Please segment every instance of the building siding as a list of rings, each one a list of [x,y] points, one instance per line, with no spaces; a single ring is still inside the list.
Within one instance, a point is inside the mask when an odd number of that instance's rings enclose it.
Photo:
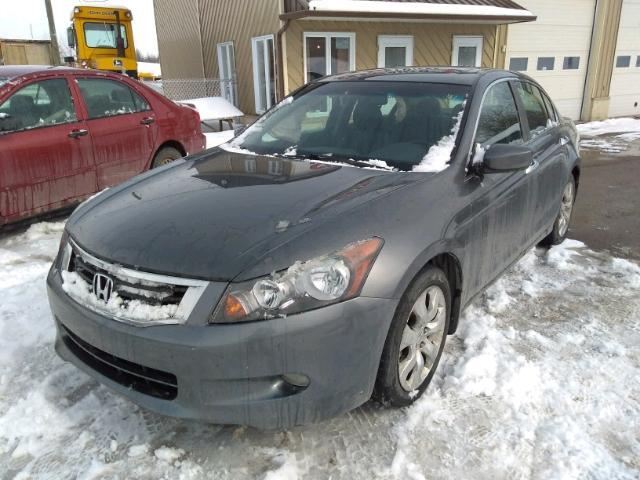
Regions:
[[[200,34],[199,1],[189,0],[154,0],[154,9],[159,51],[163,77],[168,79],[203,78],[204,74],[201,36]]]
[[[285,35],[286,55],[286,64],[285,69],[287,77],[286,87],[290,92],[304,84],[303,32],[355,32],[356,70],[376,68],[378,60],[378,35],[412,35],[414,39],[414,66],[438,66],[451,64],[453,40],[454,35],[475,35],[484,37],[482,63],[482,67],[493,67],[496,47],[496,25],[403,22],[372,22],[317,20],[295,20],[290,23]]]
[[[253,82],[252,38],[265,35],[273,34],[275,43],[275,35],[280,27],[281,2],[277,0],[217,0],[215,1],[201,1],[202,32],[205,74],[209,78],[219,78],[219,73],[217,53],[217,45],[224,42],[233,41],[234,48],[239,108],[246,113],[255,113],[254,89]]]

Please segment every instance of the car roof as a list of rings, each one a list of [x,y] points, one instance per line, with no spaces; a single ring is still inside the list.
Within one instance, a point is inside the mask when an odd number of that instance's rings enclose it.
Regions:
[[[436,83],[443,83],[465,85],[472,85],[478,81],[481,77],[488,76],[497,78],[504,77],[510,77],[517,78],[518,74],[505,70],[462,67],[401,67],[399,68],[384,68],[345,73],[324,77],[318,82],[349,81],[394,81]]]
[[[0,77],[10,79],[21,76],[37,73],[41,73],[53,71],[56,72],[79,72],[87,70],[63,66],[33,65],[7,65],[3,66],[0,66]]]

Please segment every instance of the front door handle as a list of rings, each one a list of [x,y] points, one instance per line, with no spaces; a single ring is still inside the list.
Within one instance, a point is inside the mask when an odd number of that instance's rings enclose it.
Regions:
[[[84,129],[74,129],[68,133],[68,137],[73,138],[77,138],[82,136],[86,136],[88,134],[88,130]]]
[[[151,117],[144,117],[140,122],[140,124],[145,125],[150,125],[154,123],[155,122],[155,118]]]

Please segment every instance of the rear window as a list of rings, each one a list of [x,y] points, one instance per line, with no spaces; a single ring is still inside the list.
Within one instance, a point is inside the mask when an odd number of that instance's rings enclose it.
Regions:
[[[88,111],[90,119],[100,118],[149,110],[150,108],[146,101],[126,85],[120,82],[106,79],[90,78],[80,78],[77,81]]]

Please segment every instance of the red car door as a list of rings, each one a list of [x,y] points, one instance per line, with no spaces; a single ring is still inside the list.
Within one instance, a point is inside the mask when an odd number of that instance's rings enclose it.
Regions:
[[[91,135],[99,190],[119,183],[143,171],[149,163],[154,151],[157,129],[154,113],[146,101],[123,81],[102,77],[77,77],[76,81],[79,93],[83,100],[89,130]]]
[[[0,224],[14,221],[68,205],[96,191],[96,180],[91,143],[86,125],[79,117],[68,80],[64,75],[31,81],[24,84],[0,101]]]

